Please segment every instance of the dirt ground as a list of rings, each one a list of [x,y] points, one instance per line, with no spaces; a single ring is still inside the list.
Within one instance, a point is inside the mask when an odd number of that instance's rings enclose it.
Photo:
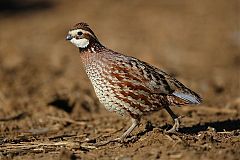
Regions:
[[[0,159],[44,159],[51,160],[60,159],[64,160],[85,159],[109,159],[120,160],[143,159],[182,159],[189,160],[202,159],[235,160],[240,159],[240,18],[240,2],[236,0],[202,1],[180,0],[127,1],[103,0],[99,1],[61,0],[50,1],[44,0],[1,0],[0,5]],[[124,144],[110,143],[105,146],[99,147],[93,146],[98,142],[118,137],[131,125],[130,119],[107,111],[99,102],[88,79],[82,66],[78,51],[74,46],[65,40],[68,29],[76,23],[82,21],[89,23],[102,43],[112,49],[138,58],[161,68],[175,77],[202,96],[204,101],[201,105],[193,106],[173,107],[174,112],[183,117],[180,129],[178,134],[165,134],[164,130],[170,128],[173,123],[169,115],[163,110],[142,118],[142,123],[131,135]]]

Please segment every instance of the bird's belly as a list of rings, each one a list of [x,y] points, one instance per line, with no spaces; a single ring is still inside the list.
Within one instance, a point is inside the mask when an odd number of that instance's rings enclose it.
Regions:
[[[140,116],[140,115],[148,113],[148,112],[158,110],[162,108],[161,105],[162,107],[161,101],[159,96],[149,93],[144,93],[143,91],[139,90],[132,90],[126,87],[123,87],[119,86],[117,81],[114,81],[114,83],[111,83],[107,77],[106,79],[106,75],[101,74],[100,70],[92,69],[91,70],[87,72],[88,76],[91,81],[97,96],[98,97],[100,102],[104,105],[107,110],[116,112],[122,115],[128,114],[132,115],[136,115]],[[119,83],[121,83],[120,80]]]
[[[126,92],[120,88],[116,88],[107,82],[107,81],[103,79],[98,81],[91,80],[94,87],[94,89],[99,100],[105,107],[107,110],[116,112],[121,115],[129,114],[132,115],[140,115],[153,111],[161,109],[159,102],[158,104],[158,99],[155,98],[155,102],[153,104],[152,98],[151,100],[149,96],[144,99],[138,98],[138,99],[132,96],[132,93]],[[126,94],[122,94],[123,91]]]

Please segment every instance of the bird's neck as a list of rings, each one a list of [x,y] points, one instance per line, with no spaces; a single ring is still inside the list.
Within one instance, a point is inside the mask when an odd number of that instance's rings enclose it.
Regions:
[[[102,45],[99,43],[94,43],[90,44],[85,48],[79,48],[80,56],[84,65],[88,65],[92,64],[92,62],[99,60],[101,58],[102,54],[106,48]]]

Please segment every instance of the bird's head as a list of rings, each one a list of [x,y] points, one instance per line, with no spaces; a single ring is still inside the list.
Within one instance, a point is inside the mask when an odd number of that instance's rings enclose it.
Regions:
[[[100,44],[97,38],[92,30],[90,29],[88,24],[86,23],[81,22],[73,26],[69,31],[66,37],[66,40],[70,41],[72,43],[81,50],[82,50],[86,49],[90,47],[94,47],[94,45],[99,44]]]

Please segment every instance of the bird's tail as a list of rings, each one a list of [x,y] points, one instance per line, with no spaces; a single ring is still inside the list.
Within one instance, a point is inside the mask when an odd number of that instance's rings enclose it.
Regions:
[[[196,93],[192,91],[188,91],[187,93],[181,92],[173,92],[172,95],[168,96],[168,99],[171,105],[179,105],[194,104],[200,104],[202,102],[202,98]]]

